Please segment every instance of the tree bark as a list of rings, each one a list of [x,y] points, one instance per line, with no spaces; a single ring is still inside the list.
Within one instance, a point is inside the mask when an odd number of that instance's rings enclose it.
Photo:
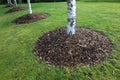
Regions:
[[[9,4],[13,5],[12,4],[12,2],[13,1],[9,0]]]
[[[68,21],[67,30],[67,34],[70,35],[75,34],[76,20],[76,0],[67,0],[68,10]]]
[[[10,4],[9,0],[7,0],[7,3]]]
[[[28,14],[32,14],[32,12],[30,0],[27,0],[28,6]]]
[[[17,2],[18,1],[14,0],[14,7],[17,7]]]

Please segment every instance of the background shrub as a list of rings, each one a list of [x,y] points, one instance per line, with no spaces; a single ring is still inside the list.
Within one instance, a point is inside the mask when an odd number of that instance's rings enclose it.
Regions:
[[[92,1],[97,2],[120,2],[120,0],[75,0],[77,1],[81,1],[90,2],[94,2]],[[66,0],[31,0],[31,3],[44,2],[59,2],[68,1]],[[7,3],[7,0],[0,0],[0,4],[4,4]],[[18,4],[19,3],[22,1],[24,3],[28,2],[26,1],[28,0],[17,0]],[[13,1],[14,0],[12,0],[12,1]]]

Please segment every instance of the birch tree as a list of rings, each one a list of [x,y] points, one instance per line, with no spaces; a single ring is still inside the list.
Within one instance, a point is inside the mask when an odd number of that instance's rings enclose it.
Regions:
[[[17,2],[18,1],[14,0],[14,7],[17,7]]]
[[[9,4],[13,5],[12,4],[12,2],[13,1],[9,0]]]
[[[32,14],[32,10],[30,0],[27,0],[28,6],[28,14]]]
[[[7,3],[10,4],[9,0],[7,0]]]
[[[76,20],[76,0],[67,0],[68,10],[68,19],[67,30],[67,34],[70,35],[75,34]]]

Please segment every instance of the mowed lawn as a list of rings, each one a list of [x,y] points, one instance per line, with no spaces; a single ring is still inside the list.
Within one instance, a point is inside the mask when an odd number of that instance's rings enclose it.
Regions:
[[[109,58],[105,61],[103,63],[97,64],[94,66],[89,66],[87,65],[81,66],[74,68],[64,68],[66,67],[61,68],[52,66],[49,66],[49,65],[39,61],[38,57],[34,56],[32,52],[32,50],[36,41],[37,41],[38,37],[42,36],[44,33],[61,27],[65,27],[67,24],[67,3],[65,2],[61,2],[59,3],[36,3],[32,4],[32,6],[33,12],[37,12],[48,13],[51,15],[46,19],[32,23],[28,24],[14,25],[16,24],[11,23],[12,20],[27,13],[28,11],[26,10],[18,12],[7,14],[5,14],[6,11],[10,9],[11,8],[4,8],[3,9],[4,5],[0,5],[0,80],[119,80],[120,78],[120,3],[97,2],[77,2],[77,26],[85,27],[90,28],[94,30],[100,31],[107,35],[112,42],[114,47],[112,52]],[[27,4],[22,4],[18,6],[26,6],[27,8]]]

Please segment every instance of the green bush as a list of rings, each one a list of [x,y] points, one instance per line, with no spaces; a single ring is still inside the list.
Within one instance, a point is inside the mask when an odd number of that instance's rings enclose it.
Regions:
[[[59,2],[68,1],[66,0],[31,0],[31,3],[44,2]],[[75,0],[78,1],[82,1],[93,2],[91,1],[98,2],[120,2],[120,0]],[[0,4],[4,4],[7,3],[7,0],[0,0]],[[26,0],[22,0],[23,3],[26,3],[28,1]],[[16,1],[19,3],[19,0]],[[14,0],[12,0],[12,1],[13,1]]]
[[[82,1],[93,2],[91,1],[98,2],[120,2],[120,0],[76,0],[78,1]]]

